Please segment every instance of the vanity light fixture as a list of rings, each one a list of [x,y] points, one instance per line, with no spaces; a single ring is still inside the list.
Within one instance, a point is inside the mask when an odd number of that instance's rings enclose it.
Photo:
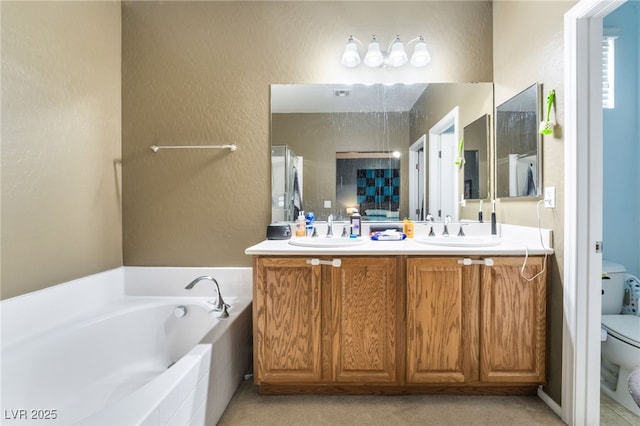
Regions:
[[[346,45],[344,53],[341,60],[342,64],[348,67],[354,67],[360,64],[361,61],[355,41],[357,40],[360,44],[363,44],[352,36],[350,36]]]
[[[392,41],[387,50],[388,54],[382,51],[379,43],[375,35],[373,35],[364,58],[364,64],[369,67],[373,68],[391,66],[389,67],[399,67],[405,65],[409,60],[405,47],[398,34]],[[430,62],[431,58],[426,45],[421,35],[407,42],[407,47],[412,43],[416,42],[410,62],[414,67],[424,67]],[[356,42],[364,47],[364,44],[358,39],[351,35],[348,40],[342,58],[341,62],[344,66],[351,67],[355,67],[359,65],[361,61]]]

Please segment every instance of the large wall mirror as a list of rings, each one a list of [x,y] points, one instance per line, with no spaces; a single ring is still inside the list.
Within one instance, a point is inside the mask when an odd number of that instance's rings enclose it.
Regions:
[[[493,83],[425,83],[392,85],[280,84],[271,85],[272,203],[272,221],[292,221],[299,210],[312,211],[319,220],[325,220],[330,215],[341,221],[356,209],[370,220],[396,220],[411,217],[418,220],[430,213],[429,198],[429,140],[430,130],[454,109],[458,110],[457,133],[462,138],[464,128],[482,117],[486,117],[493,112]],[[486,197],[488,185],[489,137],[477,137],[477,144],[465,145],[476,153],[478,192],[469,194],[469,199]],[[442,192],[454,192],[457,201],[463,196],[464,169],[455,157],[446,166],[460,176],[455,188],[443,187]],[[418,152],[415,147],[418,140],[425,141]],[[451,140],[457,148],[459,140]],[[417,184],[410,190],[410,183]]]
[[[532,85],[500,105],[496,108],[496,129],[495,133],[496,147],[496,198],[536,197],[541,194],[541,140],[538,128],[540,113],[540,91],[538,83]]]
[[[487,179],[489,167],[489,153],[490,117],[487,113],[483,115],[465,127],[463,132],[464,142],[463,146],[464,150],[463,197],[468,200],[479,199],[487,199],[489,191],[489,180]]]

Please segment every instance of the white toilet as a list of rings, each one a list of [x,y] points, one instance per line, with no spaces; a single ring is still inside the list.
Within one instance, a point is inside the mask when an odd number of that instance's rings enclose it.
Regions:
[[[602,276],[602,317],[601,322],[603,339],[601,349],[601,390],[612,398],[635,414],[640,416],[640,410],[629,394],[627,380],[632,370],[640,364],[640,315],[621,315],[624,295],[624,266],[604,260]]]

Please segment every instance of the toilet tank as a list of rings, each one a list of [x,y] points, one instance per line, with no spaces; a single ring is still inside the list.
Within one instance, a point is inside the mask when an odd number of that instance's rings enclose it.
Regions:
[[[625,270],[624,266],[616,263],[605,260],[603,260],[602,265],[602,315],[613,315],[621,313],[624,294],[624,276]]]

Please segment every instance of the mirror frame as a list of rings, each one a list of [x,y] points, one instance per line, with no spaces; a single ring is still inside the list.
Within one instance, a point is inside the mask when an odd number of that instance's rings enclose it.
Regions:
[[[491,193],[491,175],[490,171],[491,159],[491,114],[486,113],[473,121],[463,128],[464,147],[463,152],[464,158],[464,162],[462,178],[462,192],[464,200],[471,201],[488,200]],[[483,165],[479,155],[478,164],[478,197],[466,197],[466,173],[468,164],[466,156],[468,151],[470,135],[474,139],[477,134],[479,139],[484,137],[484,144],[486,152],[486,161]],[[485,169],[486,182],[484,182],[485,187],[484,191],[482,190],[481,169]],[[476,128],[484,131],[484,135],[476,133]],[[472,135],[468,134],[473,131]]]
[[[538,127],[541,116],[541,95],[542,89],[541,85],[537,82],[528,86],[513,96],[496,106],[494,120],[494,153],[494,182],[493,186],[495,193],[495,198],[503,200],[531,200],[540,198],[542,195],[542,186],[543,182],[542,169],[542,140]],[[535,135],[536,157],[535,177],[536,195],[501,195],[502,186],[498,178],[499,174],[500,163],[507,162],[508,168],[509,157],[499,157],[501,138],[501,134],[499,133],[501,117],[499,113],[499,109],[512,102],[517,102],[518,98],[535,88],[535,118],[529,130]],[[506,193],[509,194],[509,171],[507,167],[507,186]]]

